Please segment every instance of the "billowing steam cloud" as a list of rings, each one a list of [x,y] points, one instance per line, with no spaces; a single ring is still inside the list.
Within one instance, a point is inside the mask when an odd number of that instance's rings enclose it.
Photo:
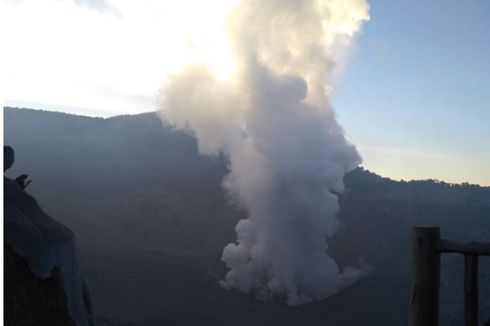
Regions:
[[[343,175],[360,164],[360,158],[354,147],[346,141],[329,102],[328,79],[332,76],[335,63],[342,57],[363,21],[368,19],[368,4],[363,0],[249,0],[238,3],[229,16],[228,26],[229,40],[236,65],[235,70],[227,81],[216,78],[206,66],[190,66],[174,76],[162,90],[162,116],[168,122],[195,135],[201,153],[211,155],[223,153],[229,158],[229,173],[224,181],[224,187],[234,201],[249,213],[247,219],[242,220],[236,225],[237,241],[224,247],[222,259],[230,270],[221,284],[227,288],[234,288],[262,299],[285,299],[290,304],[298,304],[326,297],[358,278],[361,272],[351,268],[341,270],[327,252],[327,238],[333,234],[337,225],[338,200],[335,193],[343,190]]]

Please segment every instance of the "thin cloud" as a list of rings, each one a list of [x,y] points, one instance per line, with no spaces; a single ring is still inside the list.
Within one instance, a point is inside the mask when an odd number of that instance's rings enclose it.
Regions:
[[[113,5],[104,0],[73,0],[76,5],[86,8],[98,11],[102,13],[106,13],[116,16],[114,17],[122,18],[122,15],[119,9]]]
[[[447,160],[456,160],[465,161],[470,159],[467,157],[456,155],[450,155],[439,153],[414,150],[401,148],[381,147],[361,146],[357,146],[360,151],[373,152],[379,152],[377,153],[396,155],[402,156],[424,158],[428,159]]]

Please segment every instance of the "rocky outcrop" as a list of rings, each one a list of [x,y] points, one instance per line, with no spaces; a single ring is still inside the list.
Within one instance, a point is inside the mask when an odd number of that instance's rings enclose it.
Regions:
[[[61,284],[59,267],[55,267],[49,277],[45,279],[39,279],[31,272],[29,267],[25,260],[14,252],[8,244],[4,245],[4,276],[5,280],[4,293],[5,300],[4,307],[5,312],[4,317],[5,325],[16,325],[20,326],[37,325],[45,325],[62,326],[75,325],[68,312],[66,296]]]
[[[4,177],[4,210],[5,256],[4,260],[5,280],[5,325],[74,325],[78,326],[93,325],[91,313],[92,309],[86,306],[88,294],[83,295],[84,289],[77,262],[75,240],[73,232],[46,214],[40,207],[35,199],[24,191],[22,187],[15,181]],[[9,149],[4,149],[5,156],[4,169],[8,169],[14,162],[13,151],[9,155]]]

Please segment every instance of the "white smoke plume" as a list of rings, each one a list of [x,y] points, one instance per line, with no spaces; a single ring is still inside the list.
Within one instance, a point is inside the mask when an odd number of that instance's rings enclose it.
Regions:
[[[292,305],[325,298],[357,279],[362,272],[351,268],[341,270],[327,252],[327,239],[335,232],[337,224],[338,199],[335,193],[343,191],[343,175],[360,164],[360,158],[354,146],[347,142],[329,101],[330,81],[336,64],[347,51],[352,39],[368,16],[369,6],[365,0],[246,0],[238,3],[228,16],[227,32],[236,67],[228,80],[216,78],[207,66],[189,66],[171,78],[161,93],[163,119],[176,127],[192,133],[197,139],[200,152],[208,155],[225,154],[229,159],[229,172],[223,184],[233,201],[247,212],[248,216],[236,225],[237,242],[228,244],[223,251],[222,259],[229,270],[221,285],[227,288],[233,288],[261,299],[281,299]]]

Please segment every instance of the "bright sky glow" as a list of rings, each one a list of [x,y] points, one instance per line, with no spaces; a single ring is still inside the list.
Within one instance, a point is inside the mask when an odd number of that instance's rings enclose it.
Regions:
[[[488,36],[490,29],[490,2],[448,0],[443,2],[371,0],[371,20],[365,24],[349,63],[342,63],[341,75],[333,91],[333,102],[339,119],[351,141],[357,145],[364,159],[364,166],[380,174],[397,179],[435,178],[451,182],[470,182],[490,186],[490,44]],[[189,62],[209,64],[216,75],[225,80],[233,70],[233,63],[225,40],[224,17],[237,0],[117,0],[1,0],[1,17],[3,80],[2,94],[6,105],[65,111],[84,115],[101,116],[144,112],[156,109],[155,96],[170,74]]]
[[[24,0],[3,3],[5,40],[8,50],[5,54],[6,70],[5,94],[7,102],[39,103],[64,109],[91,111],[96,115],[113,115],[123,113],[135,113],[154,109],[154,97],[168,75],[186,63],[207,63],[220,78],[226,78],[233,68],[231,58],[225,40],[224,17],[235,1],[200,0],[158,1],[117,1],[117,6],[102,1]]]

